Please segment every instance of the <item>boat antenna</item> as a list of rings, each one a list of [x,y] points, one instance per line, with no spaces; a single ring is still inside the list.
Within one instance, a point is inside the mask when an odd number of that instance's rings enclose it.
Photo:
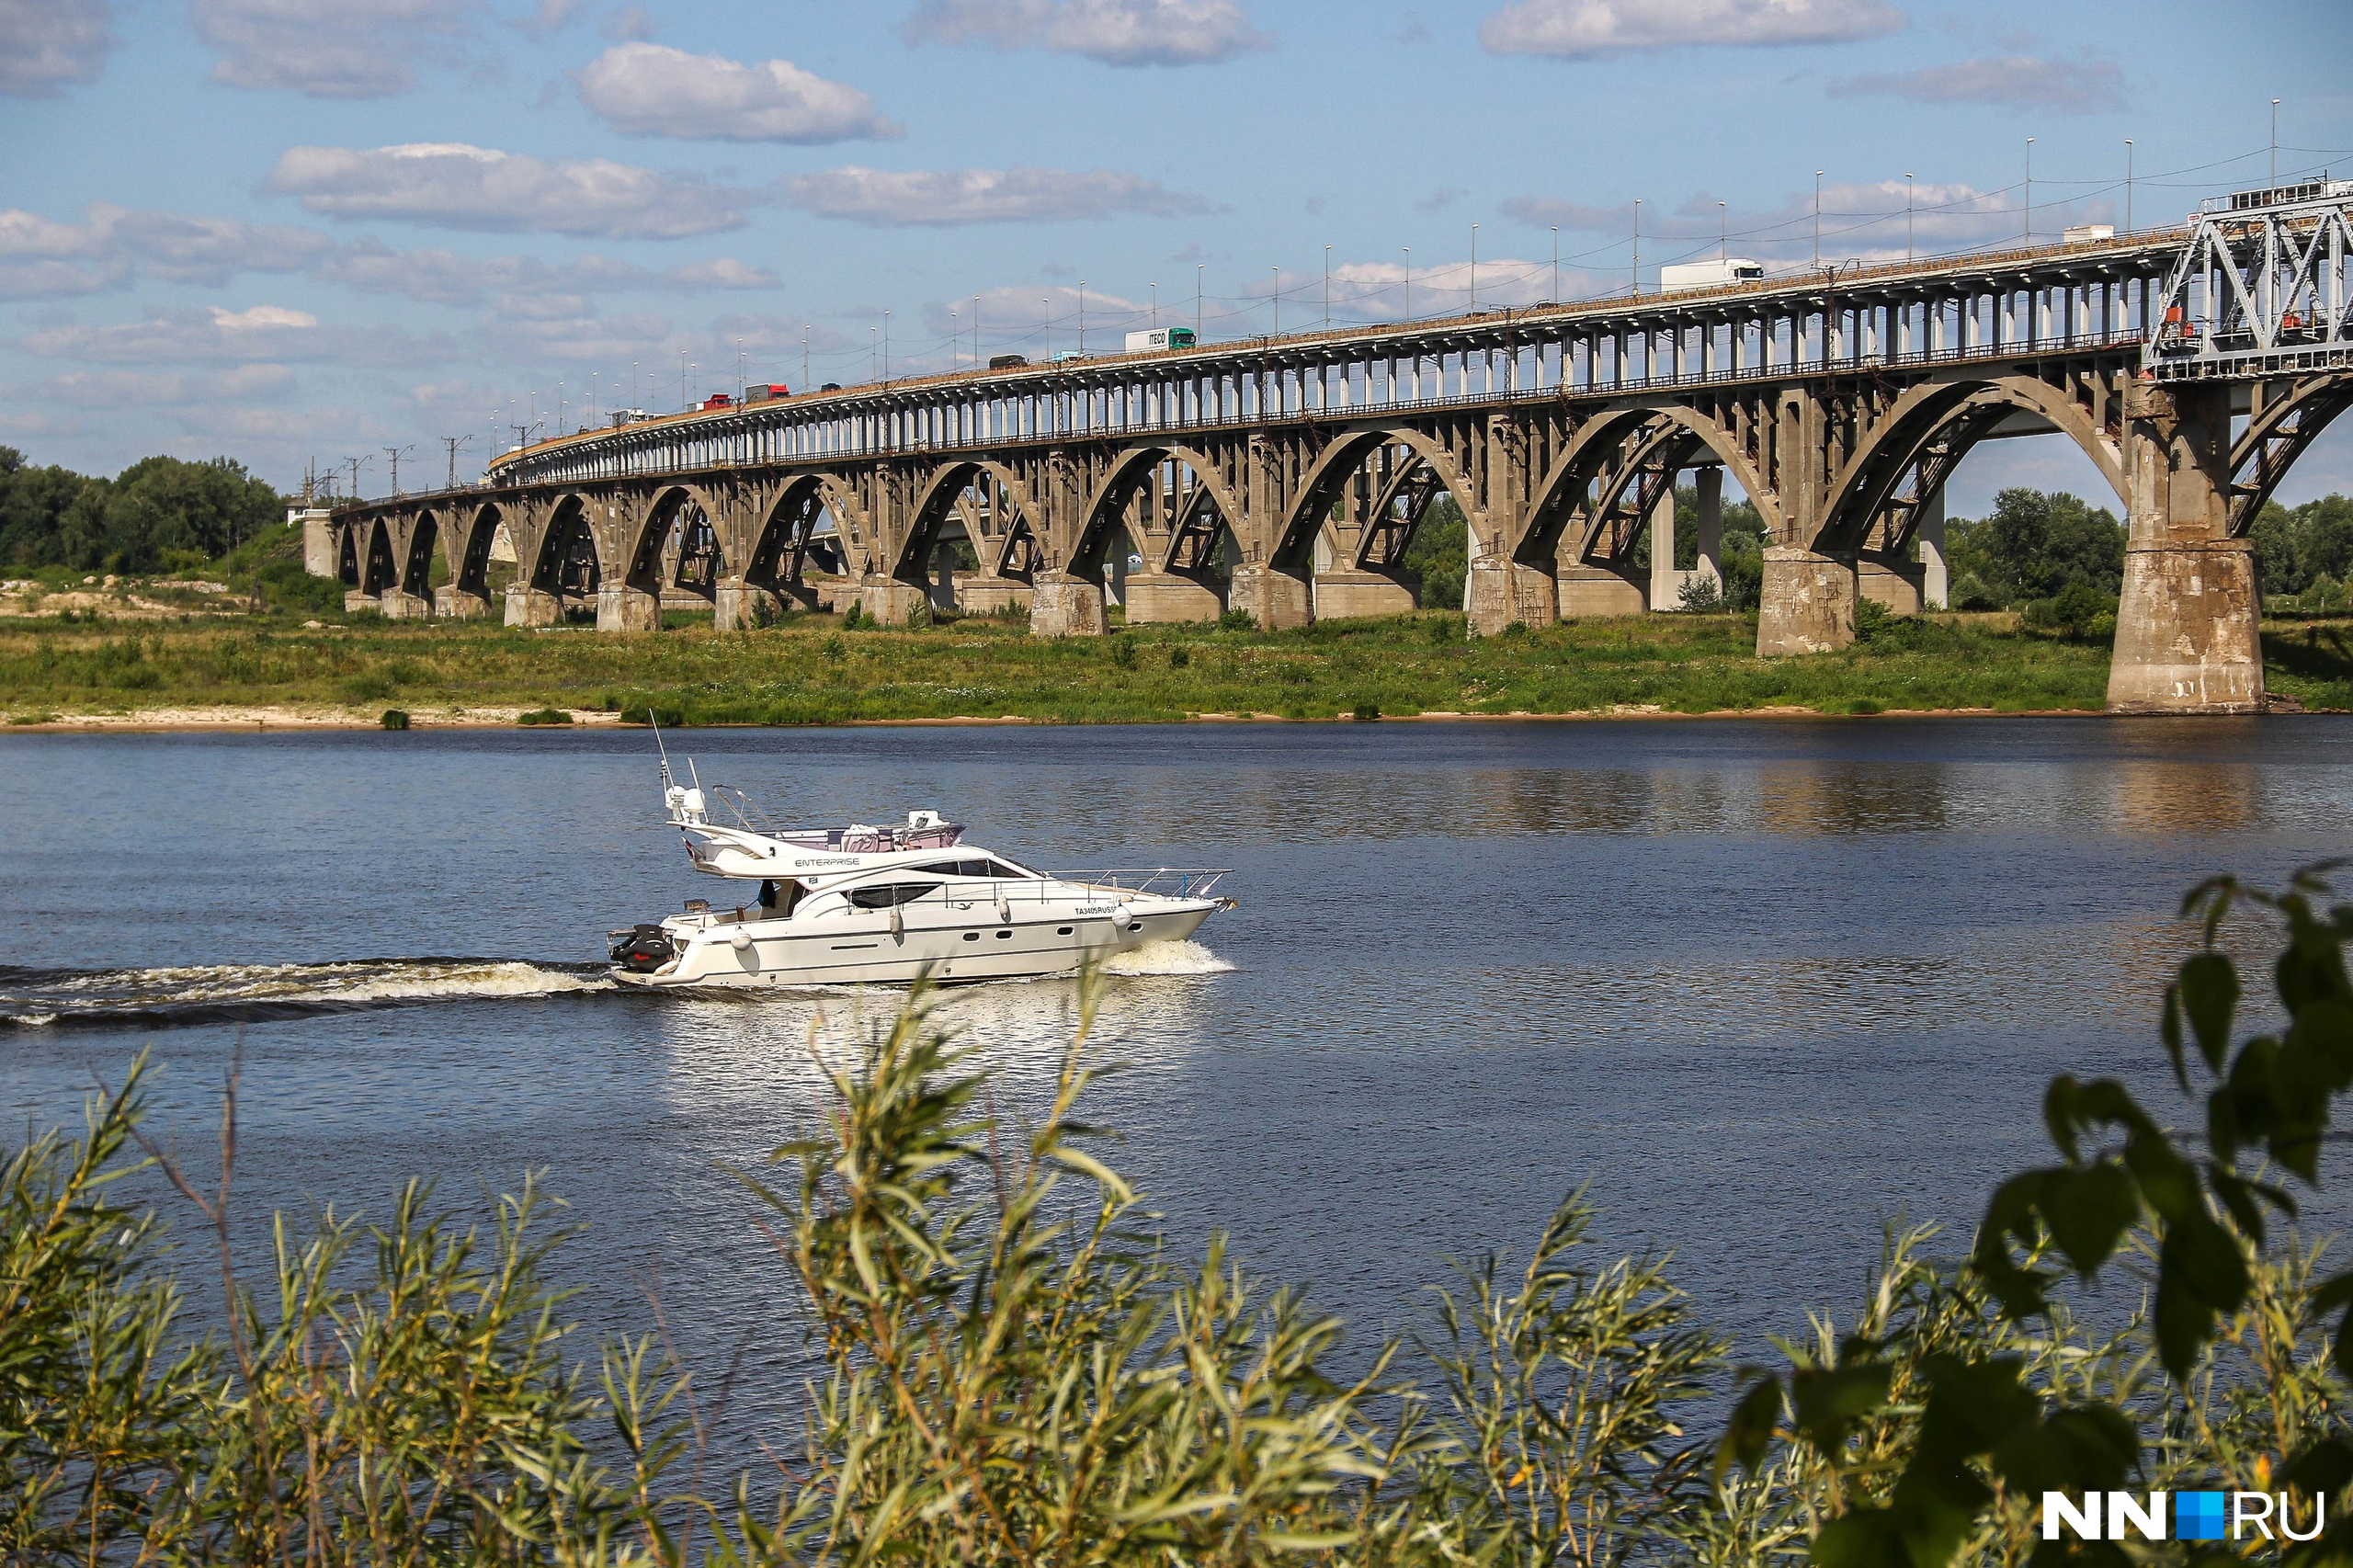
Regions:
[[[660,774],[662,782],[665,790],[673,782],[672,774],[665,749],[659,733],[658,721],[648,704],[648,721],[657,743],[657,750],[660,755]]]

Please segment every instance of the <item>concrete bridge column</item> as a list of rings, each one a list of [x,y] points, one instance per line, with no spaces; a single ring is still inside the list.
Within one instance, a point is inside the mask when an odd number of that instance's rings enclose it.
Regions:
[[[957,586],[959,606],[967,615],[986,615],[995,613],[1007,605],[1028,609],[1030,603],[1031,585],[1017,578],[1004,577],[983,572],[959,576]]]
[[[1711,465],[1696,471],[1697,517],[1696,528],[1697,558],[1696,578],[1714,583],[1720,594],[1723,584],[1722,569],[1722,502],[1723,470]]]
[[[1248,610],[1261,630],[1273,631],[1293,629],[1312,624],[1315,617],[1310,580],[1263,562],[1246,562],[1234,568],[1229,585],[1228,597],[1229,608]]]
[[[396,585],[388,587],[377,597],[381,613],[388,619],[430,619],[434,608],[432,599],[424,596],[411,594]]]
[[[1920,546],[1923,608],[1940,611],[1949,607],[1949,566],[1945,551],[1946,534],[1946,504],[1944,488],[1940,485],[1921,505],[1921,513],[1915,530]]]
[[[659,592],[646,590],[623,583],[606,582],[597,591],[596,630],[600,632],[657,631],[661,628],[661,610]]]
[[[1854,555],[1818,552],[1797,546],[1778,543],[1765,546],[1757,651],[1760,658],[1824,652],[1848,646],[1854,640],[1857,596],[1857,560]]]
[[[927,607],[930,602],[928,588],[880,574],[870,574],[859,583],[858,600],[868,619],[882,625],[906,625],[918,607]]]
[[[1339,619],[1404,614],[1418,606],[1420,582],[1416,574],[1401,571],[1392,574],[1380,572],[1335,570],[1318,573],[1313,581],[1313,608],[1317,619]]]
[[[723,579],[715,587],[713,597],[713,630],[720,632],[750,627],[751,591],[745,587],[740,579]]]
[[[1102,635],[1108,631],[1103,585],[1099,583],[1059,571],[1037,573],[1031,589],[1031,631],[1034,636]]]
[[[2127,387],[2125,462],[2128,489],[2128,540],[2108,698],[2109,711],[2131,713],[2231,713],[2261,711],[2265,705],[2257,588],[2250,540],[2230,537],[2227,506],[2231,432],[2227,387],[2165,388],[2137,381]]]
[[[1217,583],[1177,574],[1138,573],[1126,578],[1126,618],[1129,623],[1187,622],[1216,619],[1227,606]]]
[[[531,588],[518,582],[506,589],[504,626],[534,628],[560,625],[563,619],[562,603],[557,596]]]
[[[1652,507],[1648,525],[1651,554],[1647,605],[1653,612],[1671,612],[1680,608],[1681,573],[1676,567],[1676,540],[1675,486],[1670,476]]]
[[[1552,573],[1511,560],[1495,551],[1471,561],[1467,572],[1465,612],[1469,630],[1476,635],[1497,635],[1512,623],[1541,628],[1556,623],[1561,612],[1559,591]]]
[[[488,593],[460,588],[455,585],[446,585],[434,590],[432,612],[436,618],[457,619],[484,618],[490,613],[491,604]]]

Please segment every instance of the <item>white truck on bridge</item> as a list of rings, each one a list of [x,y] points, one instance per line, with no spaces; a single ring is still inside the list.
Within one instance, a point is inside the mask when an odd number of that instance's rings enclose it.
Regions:
[[[1745,258],[1722,258],[1700,262],[1663,266],[1661,269],[1661,293],[1667,294],[1759,281],[1765,278],[1765,269],[1760,262]]]

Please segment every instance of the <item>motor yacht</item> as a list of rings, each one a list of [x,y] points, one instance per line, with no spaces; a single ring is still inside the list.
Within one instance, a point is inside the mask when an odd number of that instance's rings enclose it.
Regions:
[[[718,785],[705,791],[689,760],[690,783],[676,782],[665,756],[662,766],[665,807],[696,870],[740,884],[740,900],[688,899],[681,914],[609,932],[612,979],[643,988],[762,988],[934,981],[958,983],[1056,973],[1154,942],[1187,938],[1212,914],[1233,903],[1213,892],[1225,869],[1161,869],[1049,873],[963,840],[963,829],[930,809],[910,812],[903,827],[854,824],[836,829],[773,829],[761,823],[741,792]]]

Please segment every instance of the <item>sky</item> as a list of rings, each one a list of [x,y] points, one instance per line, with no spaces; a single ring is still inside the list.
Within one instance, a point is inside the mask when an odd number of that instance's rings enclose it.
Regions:
[[[1124,329],[1199,323],[1206,340],[1458,310],[1622,292],[1668,262],[1729,253],[1802,268],[1824,259],[1951,253],[2088,222],[2174,222],[2205,196],[2328,166],[2353,176],[2353,7],[2342,2],[2103,5],[2078,0],[1489,0],[1462,4],[1256,0],[0,0],[0,443],[84,472],[110,473],[145,455],[231,456],[283,489],[355,459],[362,494],[418,486],[471,476],[523,426],[542,433],[750,382],[865,381],[1013,352],[1116,348]],[[2113,498],[2063,437],[1988,442],[1953,479],[1951,510],[1975,516],[2009,483]],[[2353,491],[2353,420],[2300,462],[2280,498]]]

